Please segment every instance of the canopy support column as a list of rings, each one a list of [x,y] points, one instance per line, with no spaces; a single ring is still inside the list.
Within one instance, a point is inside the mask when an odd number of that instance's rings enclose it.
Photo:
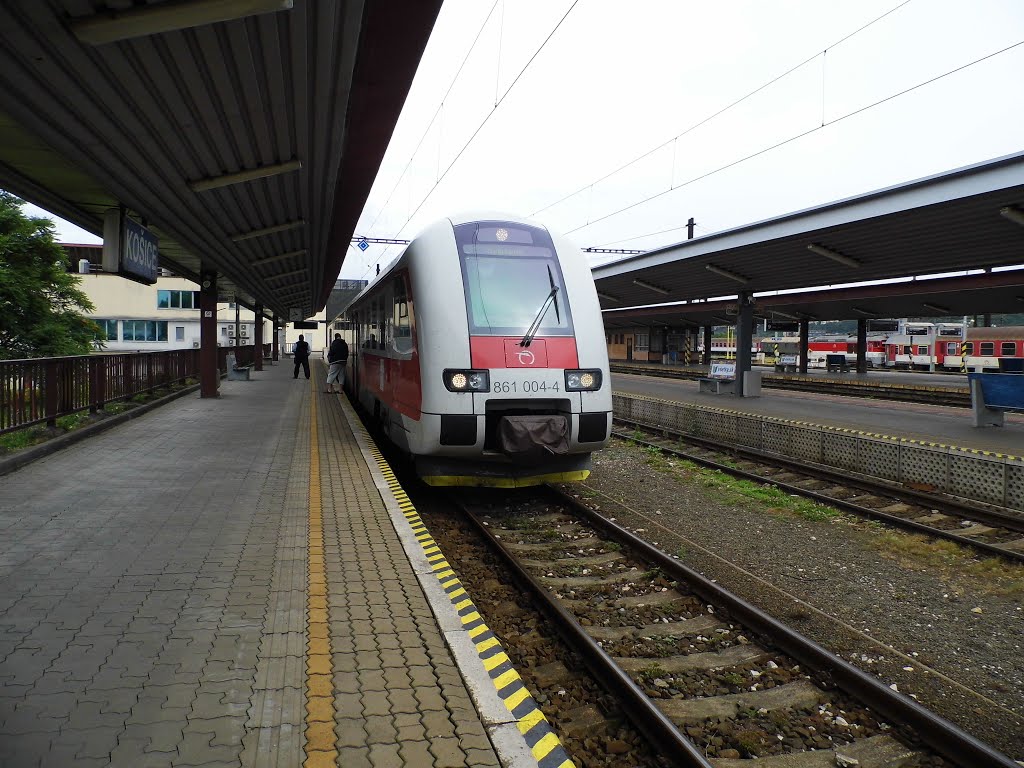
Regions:
[[[263,351],[263,327],[264,323],[263,310],[263,305],[257,301],[255,304],[254,327],[254,371],[263,371],[263,362],[264,358]]]
[[[862,374],[866,374],[867,370],[867,318],[859,318],[857,328],[856,359],[856,372]]]
[[[200,321],[200,349],[199,362],[200,398],[211,398],[219,396],[220,373],[218,364],[217,329],[217,271],[204,268],[201,272],[200,301],[201,316]]]
[[[805,319],[800,321],[799,330],[799,373],[805,376],[808,372],[809,354],[809,320]]]
[[[738,297],[738,313],[736,331],[736,395],[745,396],[745,374],[751,370],[751,351],[754,320],[752,294],[748,292],[741,292]]]
[[[273,330],[272,337],[272,359],[275,363],[279,361],[279,319],[276,312],[273,317],[272,326]]]

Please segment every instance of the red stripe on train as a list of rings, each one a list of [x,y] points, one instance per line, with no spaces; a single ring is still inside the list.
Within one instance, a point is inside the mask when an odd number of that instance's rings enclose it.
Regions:
[[[477,369],[532,368],[550,368],[567,369],[578,368],[578,355],[574,337],[557,337],[535,338],[527,348],[520,346],[521,337],[470,336],[471,366]]]

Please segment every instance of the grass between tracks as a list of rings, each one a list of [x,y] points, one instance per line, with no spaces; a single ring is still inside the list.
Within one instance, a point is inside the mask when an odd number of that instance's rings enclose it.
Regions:
[[[863,519],[801,497],[793,496],[774,487],[731,477],[719,471],[706,468],[689,461],[667,456],[654,446],[641,447],[622,441],[613,441],[614,449],[636,453],[654,471],[671,477],[678,482],[698,485],[717,501],[783,517],[820,522],[832,521],[873,530],[868,544],[886,557],[897,560],[905,567],[921,570],[930,570],[943,579],[966,578],[982,593],[1010,596],[1024,596],[1024,567],[997,557],[979,556],[976,551],[949,541],[892,529],[882,523]],[[585,485],[581,488],[584,496],[588,496]]]

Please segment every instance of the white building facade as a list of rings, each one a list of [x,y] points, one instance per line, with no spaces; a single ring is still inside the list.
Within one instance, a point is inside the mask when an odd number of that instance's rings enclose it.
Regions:
[[[102,328],[96,348],[110,352],[130,351],[135,352],[200,348],[199,286],[183,277],[160,276],[155,285],[144,285],[107,272],[77,274],[80,287],[96,307],[87,316]],[[255,313],[243,307],[239,309],[237,320],[235,304],[217,303],[217,344],[224,347],[252,345],[255,336]],[[272,323],[263,319],[263,340],[266,345],[272,342]]]

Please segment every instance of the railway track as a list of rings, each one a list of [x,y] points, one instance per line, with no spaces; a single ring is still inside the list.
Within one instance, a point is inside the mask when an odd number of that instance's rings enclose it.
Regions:
[[[1024,516],[996,509],[962,503],[952,498],[900,486],[891,485],[786,458],[697,438],[668,430],[651,431],[648,426],[616,421],[638,431],[628,432],[613,429],[613,435],[740,478],[773,485],[787,492],[913,532],[951,541],[978,551],[1014,562],[1024,562]]]
[[[736,768],[756,757],[761,768],[823,768],[827,766],[890,768],[897,766],[1016,766],[1014,762],[873,677],[852,666],[572,498],[551,489],[537,489],[496,500],[495,496],[463,491],[457,498],[465,518],[509,567],[522,593],[530,596],[606,688],[659,755],[655,764]]]
[[[969,408],[971,404],[969,391],[964,387],[960,390],[946,387],[924,387],[900,384],[882,383],[866,383],[851,379],[829,378],[826,386],[822,380],[785,375],[765,374],[762,378],[762,387],[795,391],[814,392],[846,396],[892,400],[896,401]],[[696,380],[706,375],[703,371],[649,366],[633,366],[614,363],[609,366],[612,373],[616,373],[688,380]]]

